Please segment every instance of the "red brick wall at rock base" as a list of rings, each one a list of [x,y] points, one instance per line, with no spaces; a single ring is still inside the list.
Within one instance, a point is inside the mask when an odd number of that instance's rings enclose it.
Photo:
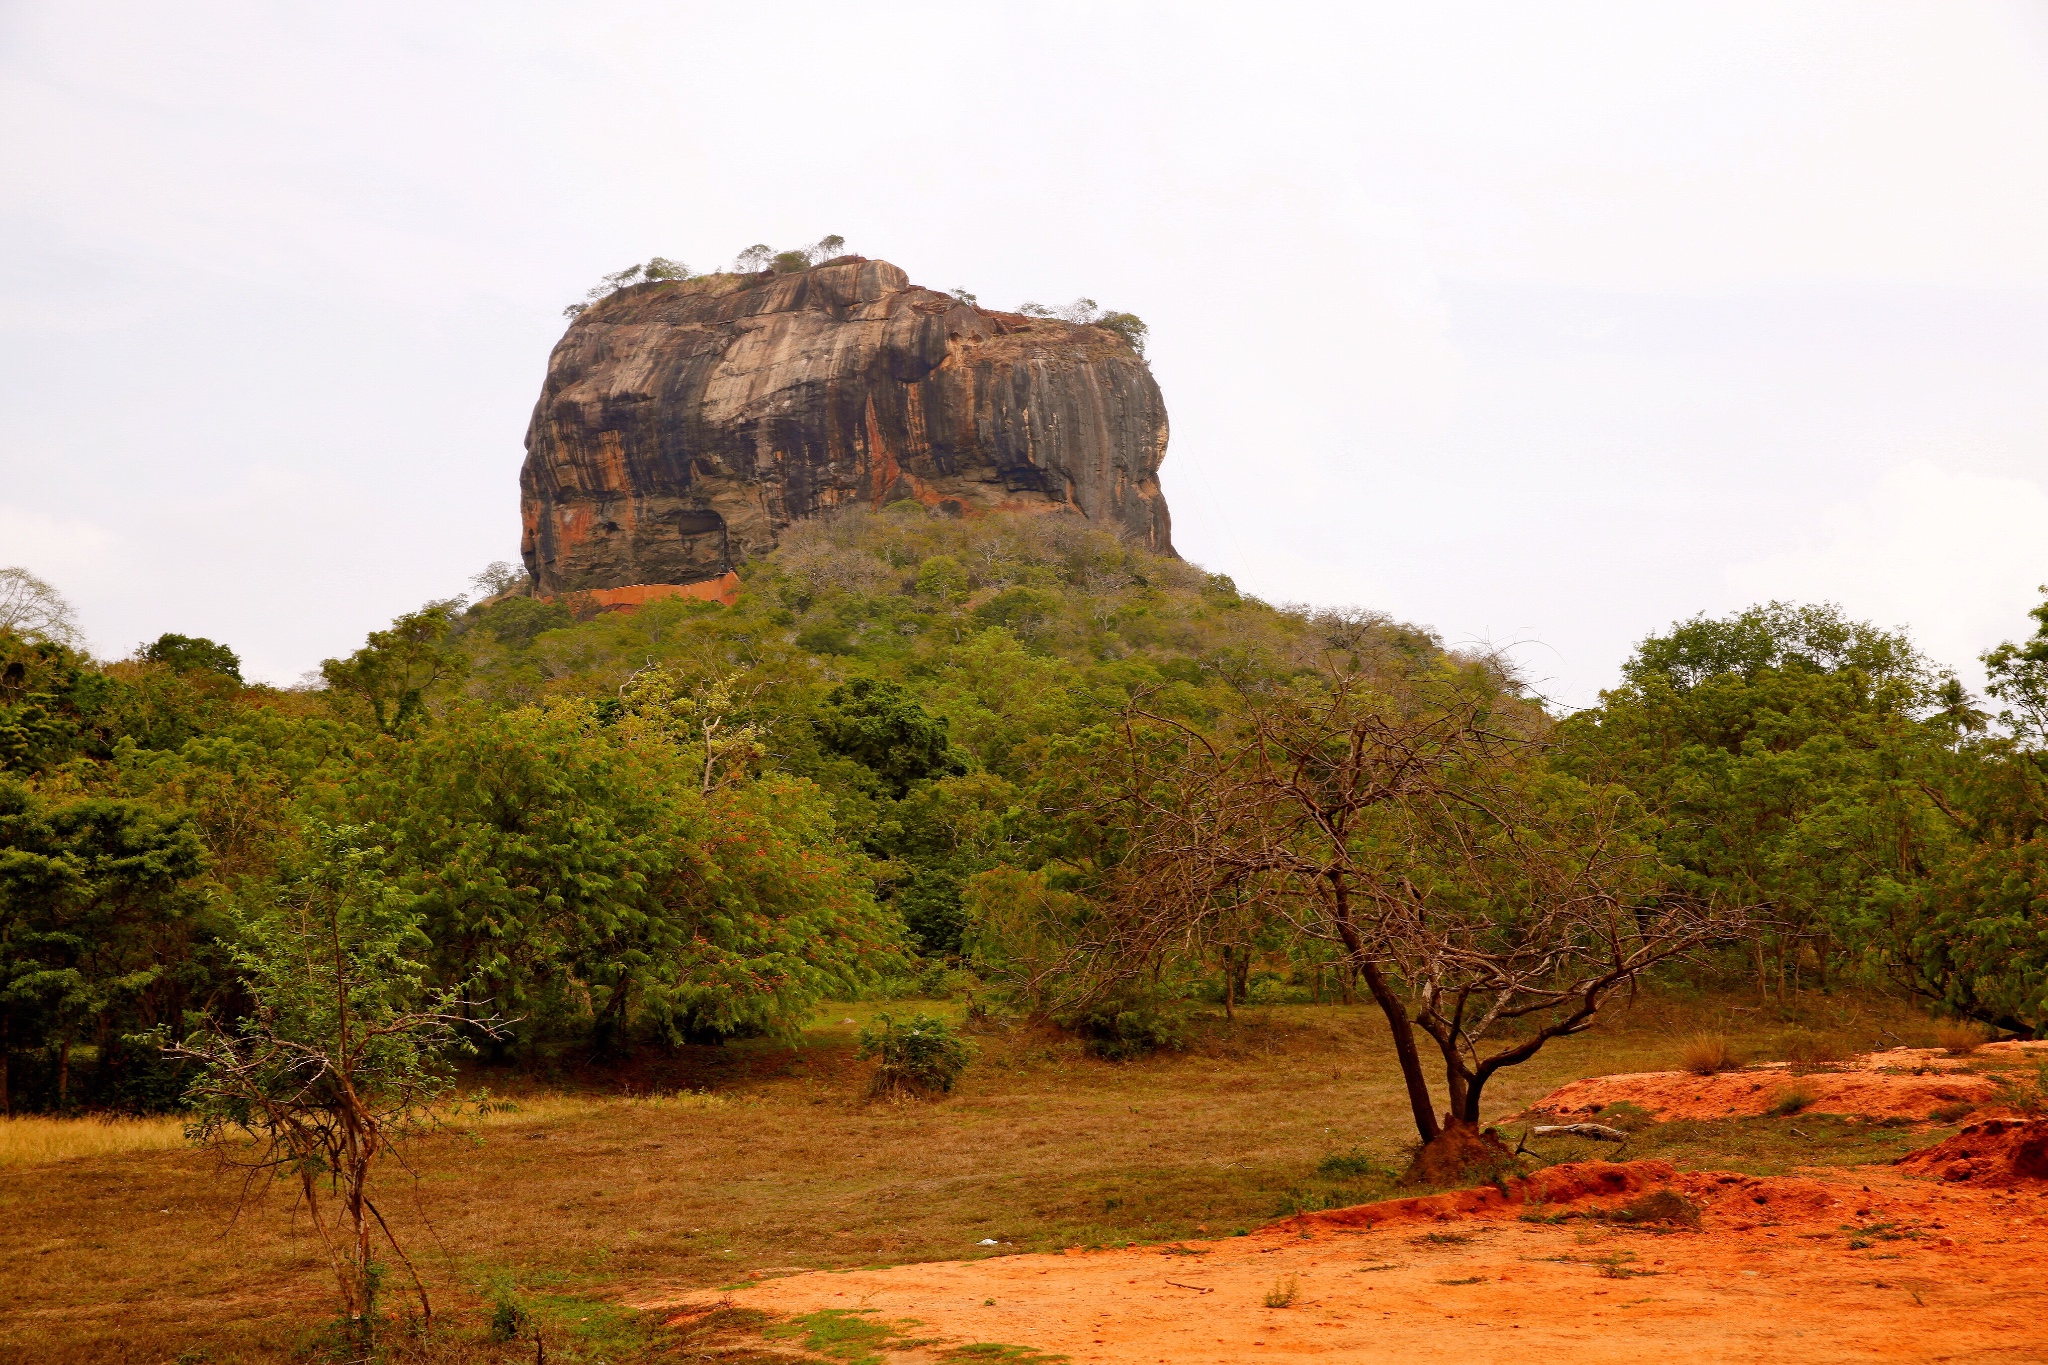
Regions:
[[[734,606],[741,592],[741,582],[736,573],[729,571],[719,577],[685,584],[639,584],[607,589],[590,589],[543,599],[553,601],[574,597],[588,599],[605,611],[630,610],[653,601],[676,597],[684,597]]]

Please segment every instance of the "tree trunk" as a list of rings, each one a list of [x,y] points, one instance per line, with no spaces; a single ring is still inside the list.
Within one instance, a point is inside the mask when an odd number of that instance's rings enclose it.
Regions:
[[[11,1117],[11,1097],[9,1063],[11,1012],[4,1008],[0,1008],[0,1116]]]
[[[1441,1131],[1436,1120],[1426,1078],[1421,1065],[1412,1024],[1403,1006],[1375,964],[1361,959],[1358,964],[1360,974],[1388,1021],[1418,1132],[1425,1144],[1435,1141]]]
[[[57,1097],[58,1109],[62,1111],[68,1108],[68,1086],[70,1041],[68,1037],[60,1041],[58,1056]]]
[[[1412,1022],[1385,977],[1365,953],[1365,945],[1349,912],[1348,889],[1340,877],[1330,877],[1334,904],[1333,919],[1352,962],[1388,1021],[1418,1132],[1425,1144],[1436,1138],[1439,1132],[1428,1087],[1415,1043]]]

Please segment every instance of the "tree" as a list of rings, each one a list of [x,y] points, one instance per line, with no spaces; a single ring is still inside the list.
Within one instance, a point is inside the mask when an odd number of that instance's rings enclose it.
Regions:
[[[9,632],[31,641],[44,641],[70,646],[79,645],[80,637],[74,609],[56,588],[23,567],[0,568],[0,632]]]
[[[106,1046],[118,1036],[117,1020],[146,1028],[177,1012],[160,1000],[152,1012],[148,999],[185,955],[178,950],[201,906],[188,884],[205,867],[206,853],[188,815],[144,802],[94,797],[52,803],[16,780],[0,776],[0,1110],[12,1111],[6,1055],[11,1047],[46,1045],[56,1050],[56,1104],[70,1106],[70,1052],[80,1040]]]
[[[965,771],[965,765],[949,743],[947,719],[929,714],[901,684],[874,678],[856,678],[835,687],[826,697],[812,723],[827,750],[853,759],[881,776],[898,799],[905,795],[913,781]]]
[[[401,733],[414,727],[425,714],[425,694],[436,684],[459,676],[466,668],[464,656],[448,646],[447,639],[461,598],[428,604],[419,610],[397,618],[387,630],[371,632],[364,647],[344,660],[323,660],[319,671],[328,688],[367,707],[377,728],[387,734]]]
[[[600,1051],[623,1047],[636,1033],[670,1043],[750,1029],[792,1034],[827,992],[856,990],[893,957],[897,934],[872,899],[863,858],[840,842],[823,793],[807,781],[776,774],[747,776],[751,737],[726,746],[746,726],[720,699],[651,685],[630,690],[619,707],[570,701],[491,714],[476,709],[403,743],[389,742],[347,778],[342,818],[379,830],[386,874],[410,897],[431,942],[432,979],[466,986],[488,1013],[522,1018],[519,1038],[584,1036]],[[706,724],[712,727],[707,791]]]
[[[676,669],[658,665],[637,672],[618,692],[623,709],[638,722],[639,731],[675,745],[701,773],[700,790],[707,793],[728,782],[744,778],[763,755],[764,725],[741,717],[762,688],[758,684],[748,694],[738,673],[727,673],[699,686]]]
[[[601,277],[601,282],[586,293],[586,301],[569,304],[564,310],[564,316],[575,317],[587,310],[592,302],[605,298],[635,283],[690,279],[691,273],[686,265],[657,255],[645,264],[637,264]]]
[[[1958,830],[1944,805],[1956,728],[1938,712],[1924,722],[1915,713],[1944,703],[1933,673],[1905,637],[1843,618],[1835,608],[1771,603],[1715,621],[1700,616],[1646,639],[1623,669],[1624,685],[1602,694],[1599,705],[1560,723],[1560,762],[1591,783],[1621,783],[1639,795],[1657,824],[1653,836],[1662,856],[1696,896],[1765,907],[1751,944],[1760,991],[1769,991],[1771,957],[1781,992],[1810,948],[1823,973],[1844,956],[1876,965],[1899,941],[1873,907],[1892,901],[1887,886],[1917,884]]]
[[[1144,357],[1149,333],[1149,326],[1135,314],[1121,311],[1109,311],[1094,319],[1093,324],[1122,338],[1140,358]]]
[[[1718,677],[1732,675],[1753,681],[1763,671],[1843,674],[1854,670],[1874,689],[1889,686],[1915,703],[1934,682],[1933,671],[1904,634],[1847,619],[1835,604],[1798,604],[1774,601],[1717,620],[1703,614],[1674,625],[1666,635],[1646,637],[1622,671],[1627,682],[1639,687],[1658,677],[1682,692]]]
[[[494,1029],[495,1022],[462,1016],[456,987],[429,985],[424,959],[428,943],[406,901],[377,871],[383,850],[367,842],[366,830],[318,826],[310,832],[311,857],[285,877],[275,901],[244,914],[233,958],[251,1007],[235,1021],[214,1018],[167,1050],[200,1067],[186,1094],[195,1115],[186,1132],[231,1165],[294,1183],[332,1271],[355,1345],[367,1358],[375,1344],[380,1268],[372,1257],[379,1235],[405,1267],[419,1299],[424,1324],[432,1321],[427,1289],[372,1196],[373,1175],[388,1150],[433,1123],[433,1107],[452,1087],[447,1054],[463,1046],[459,1027]]]
[[[736,273],[758,273],[768,268],[776,254],[775,249],[764,243],[757,243],[742,250],[735,259],[733,268]]]
[[[496,597],[528,585],[531,581],[531,576],[523,564],[500,560],[491,563],[470,578],[471,589],[485,599]]]
[[[1999,719],[2020,741],[2035,746],[2048,746],[2048,599],[2028,613],[2038,623],[2033,635],[2020,643],[2004,642],[1980,657],[1991,680],[1987,689],[1991,696],[2006,704]],[[2048,595],[2048,584],[2038,590]]]
[[[155,641],[138,648],[137,656],[146,661],[166,664],[176,672],[183,673],[199,670],[216,673],[239,684],[243,682],[238,655],[227,646],[202,637],[192,637],[166,632]]]
[[[1532,1058],[1549,1041],[1584,1031],[1616,993],[1629,991],[1643,972],[1734,931],[1740,916],[1672,890],[1635,834],[1635,804],[1624,790],[1590,788],[1546,767],[1524,716],[1485,671],[1396,681],[1343,670],[1276,688],[1239,682],[1226,728],[1213,738],[1180,721],[1135,708],[1128,714],[1109,806],[1126,847],[1107,883],[1108,930],[1123,967],[1199,939],[1213,921],[1257,907],[1306,937],[1334,944],[1385,1013],[1423,1147],[1414,1174],[1437,1180],[1474,1159],[1505,1154],[1479,1135],[1481,1094],[1492,1075]],[[1449,1105],[1438,1119],[1418,1046],[1418,1030],[1439,1052]],[[1504,1029],[1516,1035],[1487,1046]]]

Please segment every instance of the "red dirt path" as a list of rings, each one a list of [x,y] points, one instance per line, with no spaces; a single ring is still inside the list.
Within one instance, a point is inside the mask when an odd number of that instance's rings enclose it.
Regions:
[[[2048,1183],[2012,1196],[1996,1190],[1912,1178],[1886,1167],[1779,1178],[1676,1172],[1659,1161],[1557,1167],[1511,1186],[1513,1197],[1485,1189],[1302,1216],[1239,1238],[1063,1255],[1030,1255],[772,1278],[725,1295],[712,1290],[643,1303],[695,1314],[727,1298],[742,1306],[791,1316],[837,1308],[917,1321],[916,1334],[955,1343],[1002,1342],[1097,1362],[1189,1365],[1312,1356],[1333,1360],[1526,1361],[1533,1359],[1685,1365],[1711,1361],[2048,1361],[2048,1288],[2040,1279],[2041,1252],[2048,1247]],[[1587,1210],[1619,1208],[1637,1193],[1667,1188],[1683,1193],[1703,1210],[1699,1231],[1656,1231],[1585,1218]],[[1299,1282],[1292,1307],[1263,1307],[1266,1293],[1291,1277]],[[931,1359],[914,1351],[890,1359]]]

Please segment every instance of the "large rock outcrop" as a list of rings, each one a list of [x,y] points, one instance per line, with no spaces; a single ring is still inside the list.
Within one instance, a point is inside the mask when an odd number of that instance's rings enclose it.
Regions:
[[[1169,515],[1156,478],[1168,438],[1164,403],[1146,364],[1121,337],[1097,327],[982,310],[946,294],[910,285],[902,269],[882,261],[843,258],[799,272],[666,281],[627,287],[580,313],[556,347],[529,430],[522,478],[523,555],[541,593],[703,580],[773,546],[788,523],[857,502],[876,506],[908,498],[958,516],[1005,509],[1068,514],[1125,530],[1140,546],[1171,554]]]

